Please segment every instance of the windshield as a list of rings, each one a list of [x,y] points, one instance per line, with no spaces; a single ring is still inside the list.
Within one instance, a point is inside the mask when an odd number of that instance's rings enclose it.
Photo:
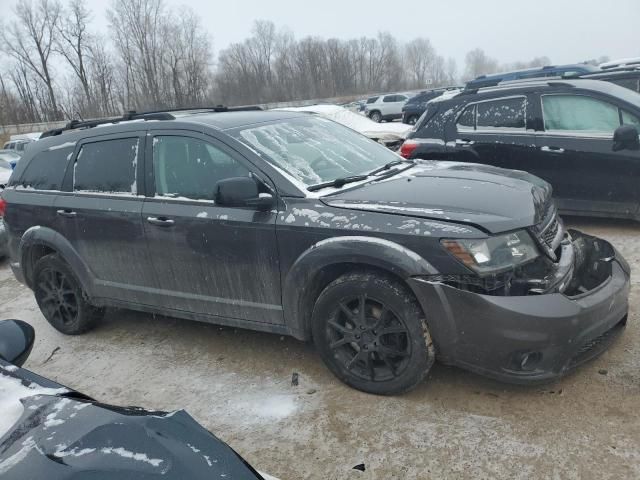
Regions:
[[[390,162],[399,160],[398,156],[385,147],[352,130],[332,121],[309,115],[305,117],[289,119],[278,122],[249,127],[238,131],[235,136],[244,144],[264,155],[268,161],[283,170],[300,183],[309,186],[343,177],[366,174]]]

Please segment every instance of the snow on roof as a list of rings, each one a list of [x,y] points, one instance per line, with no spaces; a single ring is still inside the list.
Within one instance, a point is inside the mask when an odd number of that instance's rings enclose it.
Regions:
[[[329,119],[346,126],[361,133],[367,137],[385,140],[396,140],[404,137],[411,130],[412,126],[399,122],[377,123],[362,115],[336,105],[317,105],[301,107],[294,107],[280,108],[275,110],[280,110],[298,112],[308,112],[315,113]]]
[[[463,90],[459,89],[450,89],[452,90],[447,90],[441,94],[441,95],[430,100],[428,103],[435,103],[448,100],[458,95]]]
[[[618,66],[631,65],[640,63],[640,57],[630,57],[626,58],[622,58],[613,60],[608,62],[602,63],[599,66],[600,68],[605,69]]]

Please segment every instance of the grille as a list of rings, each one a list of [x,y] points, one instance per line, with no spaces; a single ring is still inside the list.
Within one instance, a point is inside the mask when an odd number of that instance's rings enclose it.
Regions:
[[[560,227],[560,224],[558,220],[557,215],[554,214],[554,216],[550,223],[543,231],[541,235],[541,239],[549,248],[555,249],[553,243]]]
[[[583,344],[570,361],[567,368],[573,368],[585,362],[598,355],[608,348],[611,344],[623,330],[626,324],[627,317],[625,316],[622,320],[610,329],[599,336]]]
[[[555,261],[557,260],[556,251],[563,239],[563,230],[564,228],[561,221],[558,217],[556,208],[551,204],[544,218],[539,224],[532,228],[532,230],[541,246],[546,253],[548,257]]]

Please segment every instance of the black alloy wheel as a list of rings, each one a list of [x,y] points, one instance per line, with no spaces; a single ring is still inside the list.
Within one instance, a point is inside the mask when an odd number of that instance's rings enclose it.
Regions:
[[[329,347],[345,369],[364,380],[377,381],[389,380],[400,376],[408,365],[408,359],[411,355],[411,348],[408,331],[402,320],[383,303],[363,295],[347,298],[338,303],[332,319],[327,322],[327,334],[331,341]]]
[[[349,272],[331,282],[320,294],[314,306],[312,317],[312,331],[314,343],[327,366],[339,379],[353,387],[366,392],[387,395],[405,392],[419,384],[435,361],[435,350],[423,311],[412,292],[398,279],[380,272]]]
[[[65,334],[74,335],[86,332],[104,315],[104,309],[93,306],[88,300],[86,295],[71,268],[56,253],[45,256],[36,262],[33,271],[33,288],[37,303],[46,320],[55,328]]]

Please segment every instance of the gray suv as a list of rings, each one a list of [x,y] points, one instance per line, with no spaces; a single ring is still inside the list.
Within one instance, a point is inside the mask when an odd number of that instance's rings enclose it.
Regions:
[[[473,164],[405,160],[379,144],[339,124],[312,115],[288,112],[230,111],[220,108],[185,112],[131,113],[122,118],[72,124],[48,133],[26,151],[0,201],[8,229],[11,266],[17,278],[32,288],[44,317],[63,334],[79,334],[94,326],[108,307],[113,306],[311,339],[333,374],[357,389],[382,394],[404,392],[421,381],[436,359],[504,380],[524,383],[553,379],[603,351],[627,323],[629,266],[607,241],[565,229],[552,201],[550,184],[526,173]]]

